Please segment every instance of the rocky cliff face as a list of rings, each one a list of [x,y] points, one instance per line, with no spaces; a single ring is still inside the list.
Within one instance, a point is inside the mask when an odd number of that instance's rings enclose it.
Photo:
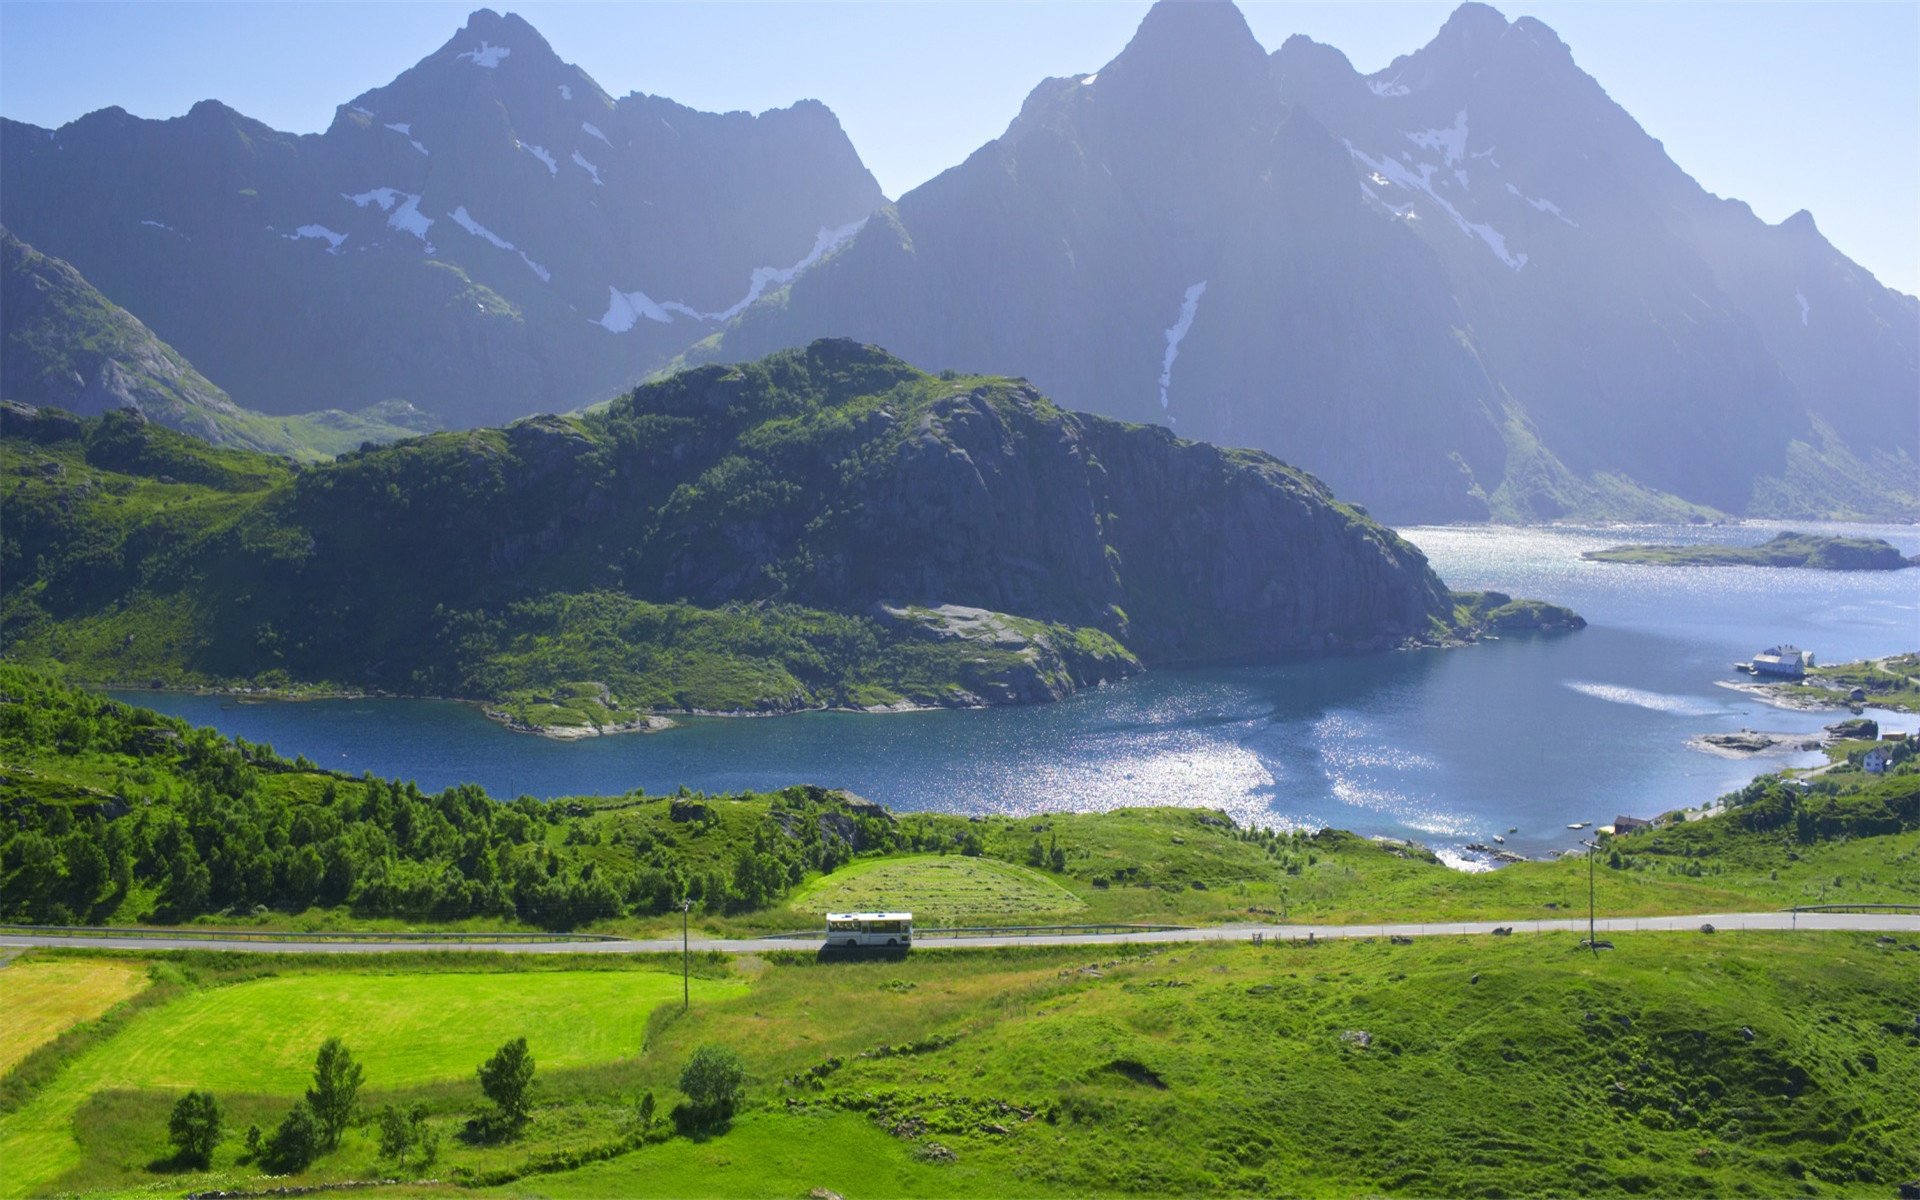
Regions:
[[[655,96],[613,97],[557,55],[525,20],[481,9],[441,48],[396,79],[343,104],[323,135],[279,133],[212,100],[171,121],[141,120],[113,107],[52,130],[0,121],[0,215],[24,239],[75,264],[107,295],[147,323],[243,405],[275,413],[408,400],[454,426],[500,421],[611,396],[712,330],[742,302],[784,281],[857,225],[882,198],[830,111],[812,101],[757,115],[700,113]]]
[[[1444,590],[1416,549],[1334,498],[1318,481],[1265,455],[1182,441],[1166,431],[1061,411],[1023,380],[927,376],[872,348],[830,340],[749,368],[708,368],[636,393],[606,414],[608,432],[648,429],[670,414],[705,411],[707,425],[744,427],[694,462],[681,428],[635,444],[630,475],[660,473],[678,455],[682,480],[639,550],[638,588],[715,604],[751,594],[843,610],[875,603],[956,604],[1105,630],[1150,661],[1282,655],[1429,636],[1452,612]],[[770,386],[820,397],[811,411],[783,411]]]
[[[1272,450],[1328,479],[1337,491],[1396,519],[1544,519],[1571,514],[1674,517],[1698,510],[1909,515],[1920,440],[1920,304],[1885,288],[1826,243],[1803,214],[1775,228],[1697,186],[1537,21],[1466,3],[1426,47],[1364,77],[1336,50],[1296,36],[1269,56],[1230,3],[1168,0],[1153,7],[1125,51],[1094,73],[1040,82],[1002,136],[870,221],[848,248],[776,299],[750,309],[704,354],[738,358],[836,333],[883,345],[928,369],[968,366],[1024,376],[1070,407],[1168,426],[1187,437]]]

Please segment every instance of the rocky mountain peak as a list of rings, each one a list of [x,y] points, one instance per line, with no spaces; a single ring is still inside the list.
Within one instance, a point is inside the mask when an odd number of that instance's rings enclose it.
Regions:
[[[1336,47],[1318,42],[1303,34],[1293,34],[1270,57],[1270,70],[1284,93],[1290,88],[1318,89],[1323,88],[1351,88],[1358,85],[1360,77],[1346,55]]]
[[[1781,229],[1800,237],[1825,240],[1811,212],[1801,208],[1779,224]]]
[[[482,7],[470,14],[466,23],[433,57],[437,58],[450,53],[456,60],[491,69],[499,69],[518,55],[517,66],[523,67],[529,63],[558,64],[560,60],[546,40],[533,25],[514,13],[500,14]]]
[[[1490,5],[1468,0],[1453,11],[1429,47],[1468,53],[1479,51],[1506,35],[1510,27],[1504,15]]]
[[[1159,0],[1147,13],[1127,46],[1101,73],[1152,87],[1162,86],[1176,88],[1211,86],[1223,78],[1256,77],[1264,66],[1266,53],[1231,0]]]

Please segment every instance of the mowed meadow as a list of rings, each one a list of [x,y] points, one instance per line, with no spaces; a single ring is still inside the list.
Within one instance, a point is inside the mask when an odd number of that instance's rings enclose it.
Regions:
[[[788,954],[694,959],[690,1008],[682,1014],[679,961],[580,955],[28,955],[0,971],[0,1005],[44,1010],[63,979],[47,967],[130,970],[147,987],[103,1018],[82,1013],[0,1081],[0,1191],[9,1196],[238,1189],[400,1178],[385,1191],[547,1196],[805,1196],[813,1187],[858,1196],[1288,1194],[1879,1195],[1920,1172],[1920,950],[1869,934],[1618,934],[1617,949],[1595,956],[1567,935],[1344,942],[931,950],[874,959]],[[315,1048],[340,1035],[366,1070],[360,1110],[420,1104],[442,1139],[431,1170],[382,1159],[373,1129],[359,1126],[299,1176],[269,1179],[242,1156],[249,1123],[270,1130],[306,1087]],[[500,1043],[522,1035],[537,1061],[531,1120],[517,1138],[470,1141],[466,1122],[486,1109],[473,1072]],[[730,1125],[685,1136],[662,1117],[678,1103],[680,1070],[701,1046],[728,1047],[746,1067],[744,1104]],[[210,1089],[225,1108],[227,1133],[207,1171],[175,1171],[165,1132],[171,1103],[188,1088]],[[662,1115],[644,1123],[638,1102],[651,1092]]]

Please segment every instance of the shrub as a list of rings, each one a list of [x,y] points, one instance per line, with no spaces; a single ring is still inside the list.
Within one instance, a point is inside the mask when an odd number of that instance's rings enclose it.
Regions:
[[[730,1048],[709,1045],[698,1048],[681,1072],[678,1085],[689,1101],[682,1123],[698,1129],[727,1123],[735,1113],[744,1095],[744,1069],[738,1056]]]
[[[295,1103],[267,1141],[260,1161],[270,1174],[294,1174],[304,1170],[320,1155],[323,1142],[323,1129],[308,1102],[303,1099]]]

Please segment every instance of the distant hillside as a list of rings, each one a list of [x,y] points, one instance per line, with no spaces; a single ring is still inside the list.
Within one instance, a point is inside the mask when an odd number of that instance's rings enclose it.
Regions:
[[[110,107],[53,130],[0,120],[0,214],[21,238],[68,261],[246,406],[276,414],[407,401],[447,425],[474,426],[577,405],[618,393],[715,328],[740,305],[829,251],[880,203],[882,195],[830,111],[814,100],[762,113],[705,113],[638,92],[616,100],[518,17],[480,9],[446,43],[393,80],[344,102],[322,135],[278,132],[212,99],[171,120],[144,120]]]
[[[240,407],[141,322],[99,293],[68,262],[40,253],[0,227],[0,398],[92,416],[120,408],[135,408],[151,420],[215,443],[305,459],[327,458],[368,441],[386,442],[434,428],[432,422],[400,403],[353,414],[336,410],[274,418]]]
[[[586,419],[533,418],[502,429],[431,435],[302,470],[256,455],[209,449],[119,414],[90,422],[9,408],[1,448],[9,497],[4,632],[10,654],[97,680],[361,687],[498,700],[528,723],[589,698],[629,720],[634,712],[1041,701],[1151,663],[1284,657],[1448,640],[1482,625],[1567,625],[1572,614],[1448,593],[1414,547],[1271,456],[1177,440],[1166,431],[1063,412],[1021,380],[923,373],[868,346],[823,341],[749,366],[699,368],[647,386]]]
[[[1112,62],[1038,83],[1001,136],[882,211],[836,256],[748,310],[696,355],[740,359],[829,334],[879,343],[928,369],[964,366],[1022,375],[1066,405],[1283,455],[1390,520],[1692,519],[1721,512],[1774,517],[1920,518],[1920,302],[1885,287],[1829,243],[1804,211],[1776,226],[1701,188],[1606,92],[1544,23],[1464,3],[1428,45],[1364,76],[1336,49],[1295,36],[1269,55],[1229,2],[1163,0]]]

